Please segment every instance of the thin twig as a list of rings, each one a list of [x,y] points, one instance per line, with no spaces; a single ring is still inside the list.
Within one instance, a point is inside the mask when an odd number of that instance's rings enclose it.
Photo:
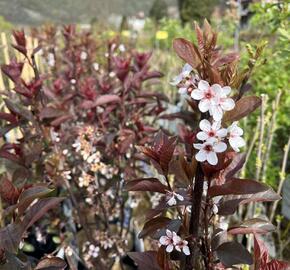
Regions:
[[[278,187],[277,192],[280,196],[282,189],[282,188],[286,178],[285,174],[287,162],[289,152],[290,144],[290,136],[288,140],[288,141],[284,148],[284,153],[282,165],[280,173],[280,181]],[[278,206],[278,201],[275,201],[271,210],[270,221],[272,222],[274,218],[277,206]]]
[[[279,91],[274,102],[273,103],[273,111],[271,120],[267,139],[266,144],[266,149],[264,157],[262,164],[262,169],[261,178],[264,183],[266,179],[266,177],[267,167],[270,154],[273,140],[274,135],[276,127],[276,118],[281,95],[281,91]]]
[[[265,114],[267,97],[266,95],[262,95],[261,113],[260,116],[260,123],[259,140],[257,153],[256,164],[256,172],[255,179],[258,181],[261,173],[261,167],[263,151],[263,145],[265,126]]]

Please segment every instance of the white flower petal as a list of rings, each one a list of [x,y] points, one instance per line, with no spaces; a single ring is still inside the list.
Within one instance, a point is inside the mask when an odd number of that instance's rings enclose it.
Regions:
[[[204,131],[209,132],[211,129],[211,123],[206,119],[204,119],[200,121],[199,126],[202,131]]]
[[[203,91],[204,91],[208,90],[210,86],[208,82],[203,80],[200,80],[198,84],[198,89],[199,89]]]
[[[221,108],[226,111],[230,111],[231,110],[235,107],[235,103],[233,99],[229,98],[225,98],[221,103]]]
[[[220,121],[222,119],[223,113],[223,112],[220,106],[216,105],[212,106],[211,106],[210,110],[210,114],[212,115],[214,120],[216,121]]]
[[[211,104],[210,100],[206,99],[202,99],[199,103],[198,106],[200,111],[202,112],[206,112],[210,109],[211,105]]]
[[[203,141],[207,140],[209,136],[208,135],[206,132],[200,131],[202,132],[198,132],[197,135],[197,137],[198,139]]]
[[[243,134],[243,129],[237,126],[237,122],[234,122],[231,127],[231,131],[229,132],[231,132],[231,136],[242,136]]]
[[[159,240],[159,243],[162,245],[168,245],[169,241],[168,237],[166,236],[161,236]]]
[[[221,196],[216,196],[212,198],[214,199],[212,199],[214,203],[214,204],[218,204],[220,200],[221,200],[223,196],[219,195]]]
[[[183,79],[183,78],[182,74],[177,75],[176,77],[174,77],[172,82],[170,82],[170,84],[175,86],[179,84]]]
[[[227,129],[223,128],[221,129],[219,129],[216,134],[218,137],[222,138],[226,137],[228,132]]]
[[[185,198],[181,195],[177,193],[176,192],[176,197],[179,201],[183,201],[184,199]]]
[[[217,138],[213,137],[209,137],[209,138],[206,143],[207,144],[211,144],[209,145],[214,146],[212,145],[218,142]]]
[[[229,95],[231,91],[231,87],[227,86],[226,86],[222,88],[222,95],[225,96]]]
[[[209,164],[214,165],[216,165],[218,163],[218,159],[216,153],[214,152],[210,152],[206,154],[206,160],[207,160]]]
[[[203,148],[203,144],[193,144],[194,148],[199,150]]]
[[[213,213],[216,215],[218,212],[218,208],[216,204],[214,204],[212,208]]]
[[[206,152],[204,150],[200,150],[195,156],[196,160],[202,162],[204,162],[207,158]]]
[[[237,152],[239,152],[239,148],[245,146],[246,143],[245,142],[243,138],[241,137],[232,137],[234,138],[230,138],[229,141],[230,144],[233,149]]]
[[[177,235],[177,234],[173,237],[173,241],[176,246],[181,240],[180,236]]]
[[[188,246],[184,246],[183,249],[183,253],[186,255],[190,255],[190,251]]]
[[[221,121],[214,121],[212,125],[212,129],[215,130],[219,130],[221,126]]]
[[[214,151],[218,153],[224,152],[227,148],[227,145],[223,142],[218,142],[220,143],[216,143],[213,147]]]
[[[169,253],[173,251],[174,247],[171,243],[170,245],[167,246],[166,251],[167,252]]]
[[[173,232],[168,229],[166,229],[166,235],[170,238],[174,237],[173,236]]]
[[[235,137],[237,138],[233,138],[234,142],[234,144],[238,147],[242,147],[246,145],[245,140],[241,137]]]
[[[187,63],[186,63],[183,68],[182,71],[182,73],[185,77],[189,75],[193,70],[192,66]]]
[[[181,252],[181,249],[179,245],[176,245],[175,248],[177,251]]]
[[[196,100],[201,100],[204,96],[204,92],[198,89],[196,89],[191,92],[191,97]]]
[[[211,87],[211,88],[215,93],[217,95],[221,95],[222,91],[222,87],[218,84],[213,84]]]
[[[177,203],[175,198],[173,195],[167,202],[168,205],[171,206],[176,205],[176,203]]]

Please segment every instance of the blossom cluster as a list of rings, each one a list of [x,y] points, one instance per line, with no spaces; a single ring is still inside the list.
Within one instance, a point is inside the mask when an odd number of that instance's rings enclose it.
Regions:
[[[96,135],[96,132],[94,128],[90,126],[86,126],[79,129],[78,137],[72,145],[76,152],[80,154],[82,158],[86,163],[86,170],[95,173],[99,173],[106,176],[107,179],[111,179],[115,175],[118,173],[118,169],[111,166],[102,162],[102,155],[100,151],[97,151],[94,145],[94,139]],[[94,178],[90,173],[89,175],[86,171],[82,171],[82,173],[78,180],[79,180],[79,187],[88,187],[91,182],[92,182]]]
[[[166,235],[160,237],[159,241],[160,245],[166,246],[166,252],[171,253],[174,249],[180,252],[182,252],[186,255],[190,255],[190,251],[188,246],[188,242],[185,240],[184,240],[173,231],[171,231],[167,229],[166,231]]]
[[[245,146],[245,140],[241,137],[243,134],[243,130],[238,126],[237,122],[232,123],[229,127],[225,128],[222,127],[222,120],[224,112],[232,110],[235,106],[235,101],[229,97],[232,89],[228,86],[223,86],[216,84],[210,85],[206,80],[199,80],[198,75],[192,75],[194,69],[187,63],[183,68],[181,74],[174,78],[173,85],[177,85],[179,89],[179,93],[190,95],[192,99],[198,101],[198,107],[201,113],[208,113],[213,120],[212,122],[206,119],[201,120],[199,124],[200,132],[197,133],[197,139],[203,142],[193,144],[195,149],[199,150],[195,157],[197,161],[203,162],[206,161],[212,165],[216,165],[218,162],[218,158],[217,154],[220,153],[225,152],[227,148],[226,139],[234,151],[239,152],[239,148]]]

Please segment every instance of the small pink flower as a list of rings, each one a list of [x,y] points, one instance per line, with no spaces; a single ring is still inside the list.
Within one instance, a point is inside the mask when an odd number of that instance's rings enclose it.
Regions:
[[[210,138],[223,138],[227,136],[227,129],[223,128],[221,128],[221,123],[220,121],[216,122],[213,122],[212,126],[211,124],[208,120],[204,119],[200,122],[199,126],[201,130],[201,131],[197,133],[197,138],[200,140],[204,141],[209,139]]]
[[[169,253],[173,251],[175,245],[174,238],[178,237],[176,236],[178,235],[174,232],[167,229],[166,231],[166,235],[165,236],[161,236],[159,240],[159,243],[164,246],[168,246],[166,248],[166,253],[167,251]]]
[[[213,101],[213,103],[209,111],[211,116],[212,116],[215,121],[219,121],[222,119],[224,110],[225,111],[229,111],[231,110],[235,107],[235,103],[233,99],[227,97],[230,93],[231,92],[231,88],[228,86],[222,87],[219,85],[217,85],[219,95],[216,95]]]
[[[215,121],[221,121],[224,111],[228,111],[234,108],[235,104],[233,99],[226,97],[231,92],[231,88],[228,86],[222,87],[218,84],[214,84],[210,86],[207,81],[201,80],[198,84],[198,88],[192,91],[191,96],[194,99],[199,101],[198,107],[201,112],[206,112],[208,111]]]
[[[188,241],[184,240],[183,240],[178,236],[174,239],[176,244],[175,245],[175,249],[180,252],[182,252],[186,255],[190,255],[190,251],[188,245]]]
[[[220,85],[216,84],[210,86],[208,82],[203,80],[200,80],[198,84],[198,88],[192,91],[191,96],[194,99],[199,101],[198,107],[201,112],[206,112],[210,110],[214,103],[215,98],[220,95],[221,88]]]
[[[218,140],[214,138],[211,138],[202,144],[194,144],[194,147],[200,151],[195,155],[196,160],[202,162],[206,161],[210,164],[212,165],[216,165],[218,162],[217,154],[215,153],[220,153],[225,151],[227,149],[227,145],[223,142],[219,142]]]

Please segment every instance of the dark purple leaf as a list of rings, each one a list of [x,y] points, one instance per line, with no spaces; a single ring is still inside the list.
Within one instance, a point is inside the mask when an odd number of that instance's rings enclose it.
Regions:
[[[209,192],[209,196],[213,197],[221,195],[237,195],[250,194],[254,194],[260,192],[266,191],[270,188],[265,184],[253,180],[245,179],[233,178],[228,180],[225,184],[221,185],[217,185],[210,187]]]
[[[138,238],[143,238],[148,235],[154,234],[155,232],[161,228],[165,227],[165,226],[172,220],[166,217],[157,217],[152,219],[151,219],[147,221],[144,225],[143,229],[142,230],[138,236]]]
[[[269,221],[258,218],[254,218],[242,222],[242,223],[236,226],[232,227],[228,229],[228,234],[234,235],[239,234],[246,234],[255,233],[264,234],[269,232],[273,232],[275,229],[275,227]]]
[[[157,178],[142,178],[138,179],[132,180],[126,183],[126,187],[128,191],[149,191],[153,192],[166,193],[166,190],[168,190],[168,188],[167,186],[162,184]]]
[[[148,251],[144,252],[130,252],[129,251],[128,256],[132,258],[138,266],[138,269],[141,270],[161,270],[161,269],[158,264],[157,259],[157,252],[155,251]]]
[[[178,56],[187,63],[189,64],[194,68],[196,68],[198,65],[200,61],[198,55],[197,57],[196,51],[193,44],[189,41],[182,38],[178,38],[173,41],[173,47]]]
[[[222,177],[223,177],[226,179],[228,179],[234,176],[243,166],[246,160],[246,154],[242,153],[239,153],[235,155],[235,156],[229,165],[229,166],[226,167],[222,173]]]
[[[246,264],[250,265],[253,264],[253,260],[251,255],[247,249],[242,245],[236,242],[227,242],[222,244],[216,249],[217,255],[220,260],[226,267],[230,267],[237,264]]]

